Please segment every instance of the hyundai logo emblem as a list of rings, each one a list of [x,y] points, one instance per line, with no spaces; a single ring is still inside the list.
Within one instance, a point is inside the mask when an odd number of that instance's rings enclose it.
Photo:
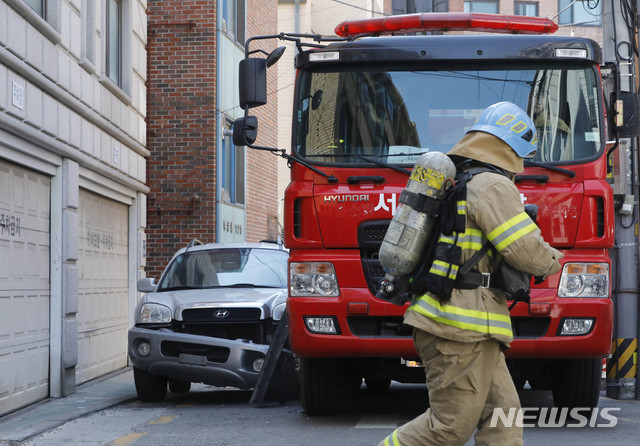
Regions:
[[[219,309],[214,312],[214,317],[221,319],[226,318],[230,315],[229,311],[224,309]]]

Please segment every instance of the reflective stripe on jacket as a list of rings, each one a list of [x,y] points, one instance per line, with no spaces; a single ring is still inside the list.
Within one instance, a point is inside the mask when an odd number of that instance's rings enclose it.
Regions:
[[[450,326],[473,331],[488,335],[499,335],[512,337],[512,330],[510,317],[504,314],[460,308],[452,305],[443,304],[428,294],[426,294],[411,304],[410,310],[418,313],[439,322]]]
[[[398,439],[397,433],[397,429],[393,431],[393,433],[388,436],[384,441],[384,446],[401,446]]]

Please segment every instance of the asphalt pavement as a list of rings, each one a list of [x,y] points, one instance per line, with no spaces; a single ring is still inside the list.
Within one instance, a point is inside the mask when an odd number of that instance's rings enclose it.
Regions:
[[[61,425],[67,422],[111,407],[119,404],[137,399],[134,382],[132,369],[128,367],[76,387],[76,392],[68,396],[59,398],[50,398],[0,418],[0,445],[16,445],[32,437]]]
[[[50,398],[0,418],[0,445],[18,445],[42,433],[56,428],[70,421],[137,399],[134,382],[132,369],[128,367],[81,385],[77,387],[76,392],[66,397],[58,398]],[[621,424],[628,423],[637,424],[637,412],[640,408],[638,400],[628,401],[617,401],[606,397],[602,391],[599,407],[624,407],[614,414],[620,416]],[[527,406],[544,406],[531,401],[527,401]],[[538,429],[541,433],[545,429]]]

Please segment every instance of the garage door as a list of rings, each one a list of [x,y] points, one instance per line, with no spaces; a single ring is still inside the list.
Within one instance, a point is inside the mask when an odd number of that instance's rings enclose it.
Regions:
[[[50,178],[7,162],[0,159],[0,415],[47,397],[48,393],[50,320],[49,270],[50,233]]]
[[[81,189],[80,193],[79,226],[79,254],[78,259],[79,277],[78,338],[78,364],[76,368],[76,383],[78,384],[126,366],[127,362],[126,355],[128,320],[128,206],[118,202]]]

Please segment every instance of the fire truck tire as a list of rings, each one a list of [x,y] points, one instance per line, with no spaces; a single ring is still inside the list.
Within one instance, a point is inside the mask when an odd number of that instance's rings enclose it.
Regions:
[[[164,376],[153,375],[144,370],[134,367],[133,370],[135,387],[139,399],[143,402],[160,402],[165,399],[167,392],[167,378]]]
[[[351,391],[351,392],[359,390],[363,382],[363,378],[353,373],[349,373],[342,370],[342,373],[339,379],[340,385],[340,390],[347,391]]]
[[[584,359],[567,359],[558,361],[555,365],[552,392],[555,407],[566,407],[570,408],[579,407],[583,407],[596,408],[599,399],[601,372],[601,358],[588,358]]]
[[[391,380],[389,379],[385,379],[365,378],[365,382],[367,390],[375,392],[382,392],[388,390],[390,386]]]
[[[337,377],[337,360],[334,358],[301,358],[301,403],[304,410],[308,416],[323,415],[333,414],[337,408],[338,398]]]

